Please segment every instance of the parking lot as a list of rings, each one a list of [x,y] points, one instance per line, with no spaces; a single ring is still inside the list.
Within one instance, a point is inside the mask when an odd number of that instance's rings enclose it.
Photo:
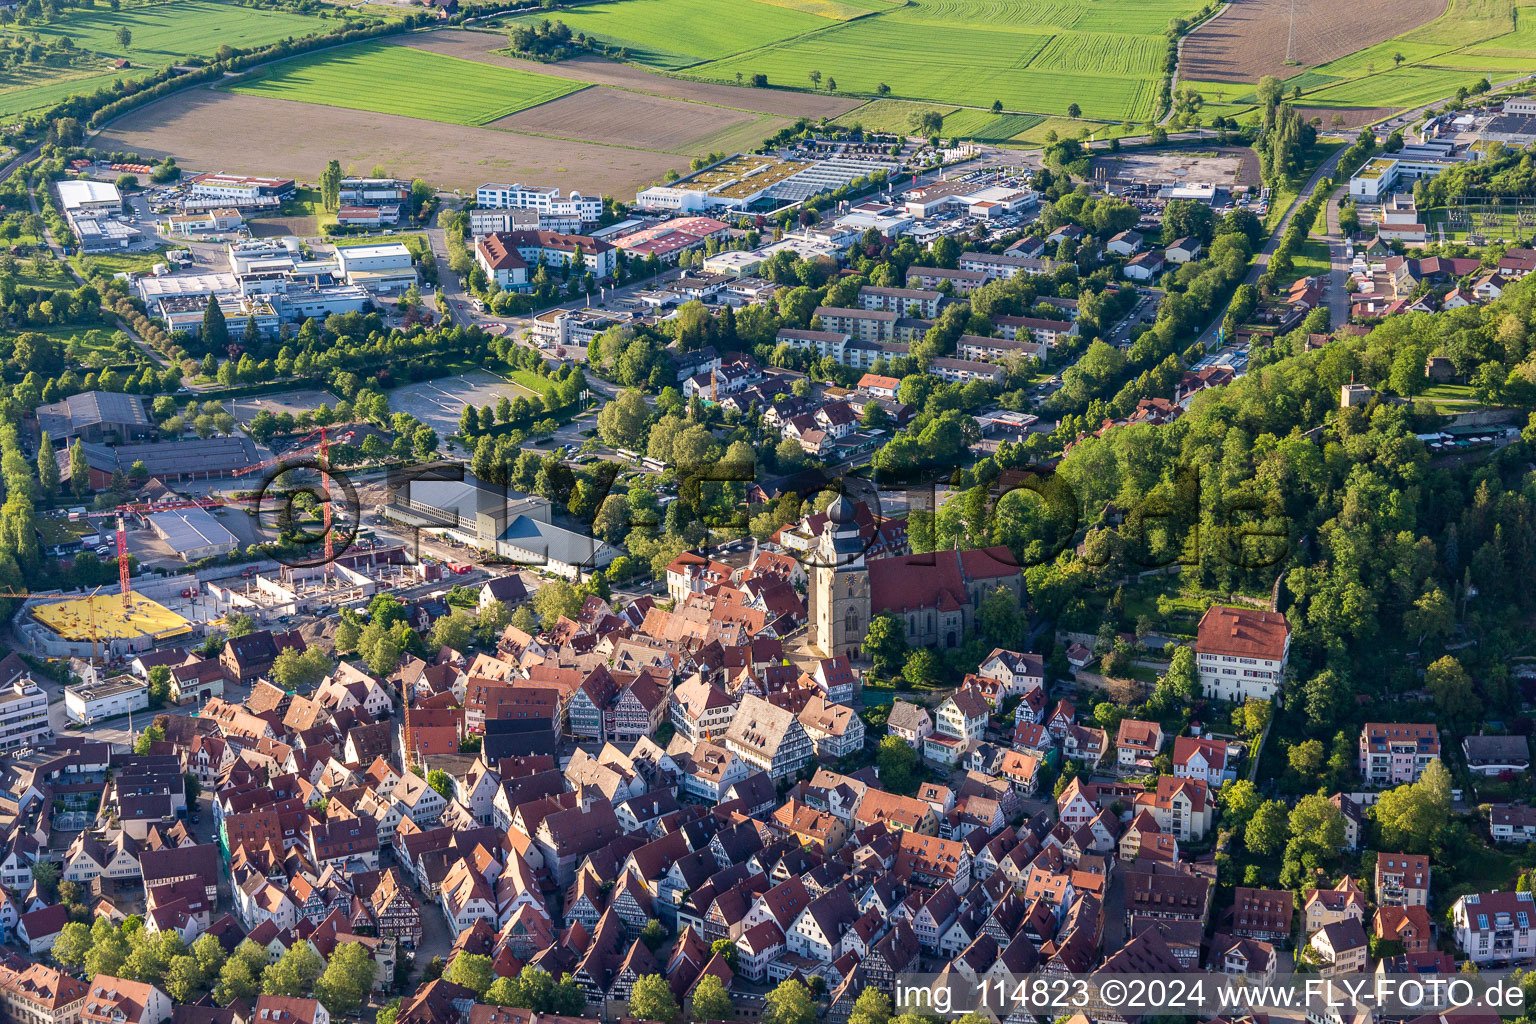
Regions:
[[[391,410],[407,412],[435,430],[442,439],[457,432],[463,407],[470,403],[478,408],[488,405],[494,407],[503,395],[512,401],[520,396],[536,402],[541,397],[534,392],[514,383],[504,381],[485,370],[474,370],[458,376],[413,383],[389,392]]]
[[[227,407],[238,423],[249,424],[258,412],[265,410],[275,415],[287,412],[295,416],[302,412],[316,410],[322,403],[334,408],[340,399],[329,391],[305,389],[268,396],[236,399],[227,403]]]

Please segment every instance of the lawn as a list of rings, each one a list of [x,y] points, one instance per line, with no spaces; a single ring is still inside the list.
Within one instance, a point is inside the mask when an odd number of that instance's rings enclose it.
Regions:
[[[376,40],[306,55],[273,66],[258,76],[231,87],[237,93],[391,114],[461,125],[481,125],[587,87],[587,83],[515,70]]]
[[[155,264],[165,262],[165,247],[153,251],[117,254],[78,255],[71,258],[72,264],[84,275],[88,269],[93,267],[104,271],[110,275],[118,273],[149,273]]]
[[[1302,245],[1293,259],[1293,272],[1278,282],[1280,288],[1287,288],[1293,282],[1304,277],[1329,274],[1331,270],[1331,260],[1326,242],[1315,238],[1308,238]]]
[[[1432,386],[1425,389],[1419,393],[1418,397],[1438,402],[1459,403],[1477,403],[1476,392],[1470,385],[1445,383]]]
[[[542,396],[549,393],[553,389],[554,383],[548,378],[539,375],[529,370],[520,369],[512,371],[509,375],[514,382]]]
[[[558,17],[575,32],[583,32],[616,49],[627,48],[632,60],[655,68],[673,69],[756,49],[797,36],[840,25],[851,12],[844,3],[823,5],[804,0],[779,4],[744,0],[629,0],[616,0],[563,8]],[[540,12],[510,22],[536,23],[549,17]],[[826,16],[810,12],[825,5]]]

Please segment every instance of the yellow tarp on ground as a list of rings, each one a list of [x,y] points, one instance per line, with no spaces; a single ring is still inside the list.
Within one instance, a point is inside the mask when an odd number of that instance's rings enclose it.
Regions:
[[[137,637],[147,635],[162,639],[191,633],[193,627],[185,618],[154,601],[135,593],[130,593],[128,608],[124,608],[120,594],[114,593],[71,599],[34,607],[32,613],[36,619],[67,640],[90,640],[93,634],[103,640]]]

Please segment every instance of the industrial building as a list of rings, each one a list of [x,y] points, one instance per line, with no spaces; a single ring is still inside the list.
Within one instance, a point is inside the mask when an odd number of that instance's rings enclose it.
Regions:
[[[358,284],[339,283],[345,274],[339,256],[308,260],[296,244],[291,247],[279,242],[255,240],[230,243],[228,250],[231,273],[142,277],[134,284],[149,313],[162,319],[171,331],[183,331],[195,337],[199,332],[210,294],[217,296],[232,338],[242,340],[247,320],[254,320],[259,333],[274,335],[282,323],[366,310],[372,301],[367,289]],[[409,252],[400,246],[408,262]]]
[[[143,462],[150,476],[165,482],[207,479],[229,475],[260,461],[254,443],[247,437],[237,435],[202,439],[192,438],[154,443],[122,444],[112,447],[86,442],[82,444],[93,488],[102,489],[110,486],[113,474],[119,472],[126,475],[137,461]],[[63,479],[69,479],[69,451],[61,446],[56,452]]]
[[[612,245],[626,252],[633,258],[645,258],[653,255],[662,262],[674,263],[683,252],[704,246],[710,239],[722,240],[728,236],[730,227],[727,223],[710,217],[683,217],[647,226],[614,239]]]
[[[239,547],[239,540],[204,508],[188,508],[152,513],[147,518],[151,528],[175,553],[188,562],[224,555]]]
[[[1440,140],[1426,140],[1421,143],[1404,147],[1394,154],[1377,157],[1369,161],[1352,176],[1349,183],[1349,193],[1352,198],[1375,203],[1398,189],[1400,185],[1436,175],[1447,168],[1468,158],[1468,153],[1458,154],[1454,142]]]
[[[462,543],[532,567],[576,579],[610,563],[617,553],[608,545],[589,536],[552,525],[552,505],[543,498],[488,485],[467,474],[460,480],[413,480],[391,490],[388,516],[418,527],[437,530]]]
[[[389,242],[373,245],[338,248],[336,256],[341,274],[348,285],[364,287],[374,291],[386,293],[403,292],[418,282],[410,249],[402,242]]]
[[[131,225],[112,219],[77,216],[69,219],[76,236],[81,252],[89,254],[127,249],[142,238],[142,233]]]
[[[40,430],[48,433],[55,446],[68,439],[78,438],[85,442],[123,442],[151,437],[155,432],[155,427],[140,396],[113,392],[92,391],[73,395],[61,401],[39,406],[36,411]]]
[[[772,209],[788,203],[798,202],[880,172],[892,173],[899,166],[893,161],[836,157],[823,160],[789,160],[767,155],[738,154],[666,185],[653,186],[638,193],[635,202],[641,209],[666,210],[687,214],[718,210]]]
[[[218,173],[209,173],[196,176],[189,183],[189,193],[194,205],[199,201],[237,205],[275,205],[294,190],[295,184],[292,179],[247,176]]]
[[[61,180],[56,186],[61,206],[66,216],[71,218],[105,216],[122,212],[122,197],[115,184],[85,179]]]

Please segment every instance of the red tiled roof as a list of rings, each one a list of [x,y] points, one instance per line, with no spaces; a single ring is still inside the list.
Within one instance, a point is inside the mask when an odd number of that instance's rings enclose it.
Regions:
[[[1262,658],[1279,661],[1284,655],[1289,629],[1285,616],[1278,612],[1213,605],[1207,610],[1198,627],[1197,649],[1200,653]]]

